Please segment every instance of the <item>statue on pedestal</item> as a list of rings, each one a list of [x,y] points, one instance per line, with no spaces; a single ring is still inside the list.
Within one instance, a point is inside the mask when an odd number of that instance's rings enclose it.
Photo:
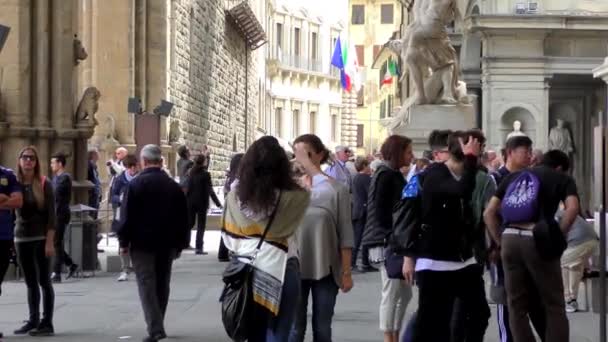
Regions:
[[[459,80],[460,69],[458,65],[457,54],[450,41],[446,26],[456,19],[458,14],[456,0],[417,0],[414,4],[414,20],[408,27],[402,39],[389,41],[389,48],[399,55],[409,70],[415,86],[415,93],[404,102],[401,109],[388,126],[389,131],[394,131],[406,123],[409,110],[414,105],[447,105],[470,104],[466,83]],[[399,82],[408,82],[402,77]]]
[[[412,104],[420,105],[427,104],[458,104],[460,100],[456,90],[459,86],[459,70],[456,51],[450,41],[446,26],[455,19],[457,12],[456,0],[419,0],[414,3],[414,15],[415,19],[408,27],[403,39],[389,44],[393,50],[397,50],[409,70],[415,85],[416,93]]]
[[[570,133],[565,126],[565,122],[561,119],[557,119],[557,123],[555,127],[551,128],[549,136],[549,150],[559,150],[565,153],[569,156],[574,153],[574,148]]]
[[[518,120],[515,120],[513,123],[513,131],[508,134],[506,140],[508,141],[510,138],[518,136],[528,136],[523,132],[521,130],[522,123]]]

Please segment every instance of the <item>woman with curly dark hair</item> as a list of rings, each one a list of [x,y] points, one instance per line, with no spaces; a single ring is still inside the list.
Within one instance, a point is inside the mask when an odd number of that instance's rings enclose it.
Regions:
[[[289,342],[303,342],[305,335],[307,321],[308,297],[312,295],[312,310],[313,340],[321,342],[332,341],[332,322],[337,296],[340,289],[345,293],[349,292],[353,286],[351,267],[352,250],[354,243],[354,235],[351,218],[351,196],[347,187],[321,171],[321,165],[327,161],[329,152],[320,139],[311,133],[298,137],[294,142],[296,159],[305,171],[304,183],[311,193],[311,202],[306,212],[298,233],[301,267],[301,293],[296,320]]]
[[[248,342],[286,341],[293,322],[300,285],[298,253],[298,245],[296,239],[296,231],[309,203],[310,195],[295,182],[290,163],[284,151],[275,138],[267,136],[261,138],[253,143],[243,158],[233,189],[226,197],[222,238],[227,248],[235,255],[252,255],[267,227],[268,233],[253,263],[254,268],[253,285],[256,318],[252,335],[248,337]]]

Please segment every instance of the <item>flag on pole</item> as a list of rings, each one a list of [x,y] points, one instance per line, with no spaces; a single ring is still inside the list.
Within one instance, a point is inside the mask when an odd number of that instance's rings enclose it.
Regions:
[[[345,57],[344,52],[342,49],[341,38],[339,36],[336,41],[336,45],[335,45],[331,63],[332,65],[340,70],[340,75],[342,87],[346,90],[350,87],[350,81],[347,76],[344,69],[346,55]]]
[[[332,58],[331,64],[340,70],[342,88],[349,92],[354,88],[357,92],[361,87],[361,77],[358,69],[359,67],[356,52],[353,46],[349,49],[346,43],[342,41],[340,37],[338,37]]]
[[[345,71],[350,81],[352,87],[348,90],[349,92],[353,90],[358,91],[361,87],[361,83],[362,83],[359,71],[359,67],[357,53],[355,46],[351,44],[348,50],[347,57],[345,65]]]
[[[393,83],[393,78],[398,76],[399,75],[396,63],[391,59],[390,58],[387,64],[387,69],[382,82],[382,85],[389,85]]]

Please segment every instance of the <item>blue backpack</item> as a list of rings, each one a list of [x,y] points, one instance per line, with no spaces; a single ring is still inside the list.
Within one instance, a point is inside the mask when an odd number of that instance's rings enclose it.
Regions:
[[[529,171],[522,171],[508,186],[502,202],[502,210],[501,214],[505,223],[518,223],[537,222],[539,207],[538,199],[540,187],[540,182],[537,176]]]

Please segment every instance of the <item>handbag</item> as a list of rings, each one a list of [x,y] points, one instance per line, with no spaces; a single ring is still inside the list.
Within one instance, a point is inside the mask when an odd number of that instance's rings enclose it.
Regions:
[[[403,270],[404,256],[399,255],[394,252],[390,247],[385,250],[385,268],[389,279],[405,279],[403,275]]]
[[[255,304],[253,300],[253,279],[254,263],[258,253],[275,218],[281,198],[281,193],[279,193],[278,200],[266,226],[258,244],[252,255],[233,255],[230,262],[222,274],[222,278],[225,285],[220,298],[221,305],[222,321],[227,334],[234,341],[245,341],[249,338],[254,320],[252,316],[253,309]],[[225,223],[225,214],[227,210],[227,204],[224,210],[224,225]],[[243,259],[249,260],[249,262],[242,262]]]

